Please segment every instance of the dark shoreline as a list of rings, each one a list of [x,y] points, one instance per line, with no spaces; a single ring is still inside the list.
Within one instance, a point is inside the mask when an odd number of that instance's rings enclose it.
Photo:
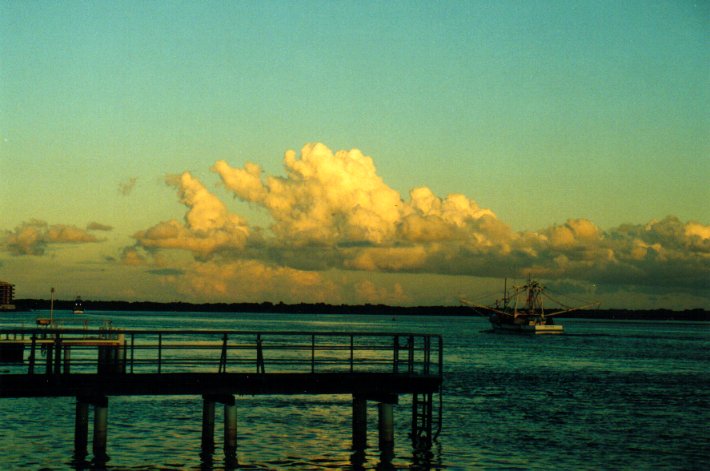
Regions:
[[[265,302],[259,303],[210,303],[196,304],[180,302],[167,303],[146,301],[97,301],[87,299],[82,302],[88,311],[126,311],[149,312],[154,311],[171,312],[229,312],[315,314],[368,314],[391,315],[460,316],[479,316],[480,314],[466,306],[421,306],[409,307],[367,304],[361,305],[333,305],[322,303],[310,303],[290,304]],[[657,320],[661,321],[676,320],[705,322],[710,320],[710,311],[702,309],[694,309],[679,311],[667,309],[643,310],[617,309],[600,309],[596,310],[580,310],[561,315],[560,318],[572,318],[622,320]],[[18,311],[47,310],[51,301],[43,299],[16,299],[15,303]],[[54,308],[60,310],[72,310],[75,300],[54,300]]]

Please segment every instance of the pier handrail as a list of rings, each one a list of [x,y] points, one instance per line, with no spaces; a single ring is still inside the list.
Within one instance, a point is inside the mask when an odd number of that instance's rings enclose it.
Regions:
[[[441,377],[443,366],[443,344],[441,335],[404,332],[227,330],[219,329],[119,329],[112,327],[95,329],[77,328],[20,328],[0,329],[0,349],[12,344],[22,351],[20,364],[3,368],[2,373],[53,374],[149,374],[202,372],[213,373],[352,373],[381,373],[435,376]]]

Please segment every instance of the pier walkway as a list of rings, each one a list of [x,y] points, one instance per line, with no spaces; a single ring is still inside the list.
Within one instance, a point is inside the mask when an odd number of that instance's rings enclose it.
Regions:
[[[443,344],[440,335],[400,333],[180,330],[60,329],[50,328],[0,330],[0,398],[69,396],[76,398],[75,459],[87,457],[89,405],[94,407],[93,458],[96,463],[107,461],[108,397],[125,395],[201,395],[203,411],[201,451],[208,455],[214,452],[215,403],[224,404],[224,451],[227,461],[236,459],[236,395],[352,394],[352,418],[353,450],[366,448],[367,401],[378,402],[379,447],[385,453],[394,447],[393,406],[401,395],[412,394],[412,426],[410,437],[415,448],[429,448],[441,425],[440,395],[443,369]]]

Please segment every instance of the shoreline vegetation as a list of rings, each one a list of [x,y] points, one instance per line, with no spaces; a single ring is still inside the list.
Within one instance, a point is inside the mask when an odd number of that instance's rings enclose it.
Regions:
[[[177,312],[211,312],[311,314],[358,314],[391,315],[460,316],[481,316],[475,310],[466,306],[418,306],[410,307],[375,304],[351,305],[334,305],[322,303],[309,303],[291,304],[264,302],[260,303],[205,303],[197,304],[181,302],[123,301],[105,301],[84,299],[83,303],[88,312],[93,311]],[[676,320],[705,322],[710,321],[710,311],[698,308],[689,310],[651,309],[583,309],[559,315],[558,318],[573,318],[615,320],[656,320],[661,321]],[[51,300],[39,299],[15,299],[16,311],[48,310]],[[75,300],[54,300],[54,308],[58,310],[72,310]]]

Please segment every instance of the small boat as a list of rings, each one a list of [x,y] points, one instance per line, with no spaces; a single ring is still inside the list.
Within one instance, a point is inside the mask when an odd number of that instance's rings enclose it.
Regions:
[[[84,309],[82,300],[80,296],[77,296],[77,297],[74,303],[73,309],[73,313],[76,314],[84,314]]]
[[[36,320],[36,324],[39,326],[43,326],[48,327],[54,324],[53,314],[54,308],[54,297],[55,289],[52,287],[50,291],[50,318],[44,318],[38,317]]]
[[[514,286],[511,290],[507,290],[507,279],[504,289],[504,294],[502,300],[498,300],[493,307],[487,306],[479,306],[465,300],[461,301],[478,312],[483,311],[487,316],[494,332],[525,334],[564,334],[564,326],[553,322],[553,317],[565,313],[596,305],[594,304],[578,307],[565,307],[564,309],[552,312],[545,312],[543,299],[548,296],[543,285],[537,281],[529,279],[527,283],[521,286]],[[520,302],[520,296],[525,296],[524,303]]]

